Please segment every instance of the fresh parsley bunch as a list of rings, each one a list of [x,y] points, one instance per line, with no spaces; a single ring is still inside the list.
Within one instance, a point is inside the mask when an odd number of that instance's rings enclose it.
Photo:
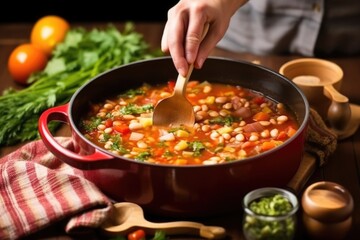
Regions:
[[[43,71],[34,74],[28,79],[32,84],[28,87],[21,90],[7,89],[0,98],[0,107],[1,111],[0,120],[0,146],[11,145],[28,140],[32,140],[39,138],[38,129],[38,119],[42,112],[47,109],[68,102],[77,89],[85,83],[99,74],[120,65],[126,64],[135,61],[160,56],[161,52],[158,50],[152,50],[141,34],[135,32],[133,23],[127,23],[122,33],[114,26],[110,24],[104,29],[96,29],[86,30],[80,27],[70,29],[67,34],[65,40],[57,45],[52,54],[51,58]],[[59,124],[55,123],[51,123],[49,127],[52,131],[56,129]]]

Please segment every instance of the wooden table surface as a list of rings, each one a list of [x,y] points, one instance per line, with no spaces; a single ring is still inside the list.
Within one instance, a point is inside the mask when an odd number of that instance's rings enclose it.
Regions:
[[[353,215],[353,226],[347,238],[348,239],[357,239],[360,234],[360,161],[360,130],[357,130],[353,135],[345,139],[338,141],[337,149],[329,159],[327,164],[320,168],[316,168],[309,179],[305,182],[305,187],[314,182],[326,180],[336,182],[347,188],[351,193],[355,203],[355,207]],[[25,23],[0,23],[0,92],[11,86],[17,88],[21,88],[13,82],[7,70],[7,61],[10,53],[18,44],[29,41],[30,31],[33,24]],[[344,70],[344,77],[341,92],[345,95],[349,97],[351,103],[360,104],[360,56],[348,58],[327,58],[337,64]],[[243,54],[233,53],[218,49],[214,49],[212,55],[232,58],[242,60],[254,61],[277,72],[281,65],[290,60],[301,57],[299,56],[257,56],[249,54]],[[233,214],[202,219],[202,222],[207,225],[214,225],[223,226],[227,231],[227,239],[244,239],[241,230],[242,223],[241,222],[242,218],[241,214]],[[137,31],[143,34],[145,39],[154,48],[159,48],[163,27],[163,23],[145,23],[137,22],[135,26]],[[29,239],[51,238],[55,239],[71,239],[71,237],[66,235],[63,231],[61,224],[51,227],[29,237]],[[305,231],[301,223],[301,208],[299,214],[299,227],[297,231],[296,239],[308,239]],[[5,155],[12,151],[16,150],[21,144],[14,146],[0,147],[0,157]],[[78,25],[88,28],[97,27],[101,27],[108,23],[73,23],[73,26]],[[102,239],[95,234],[84,239]],[[122,30],[123,23],[113,23]],[[59,131],[59,135],[67,133],[67,129]],[[301,198],[301,190],[298,197]]]

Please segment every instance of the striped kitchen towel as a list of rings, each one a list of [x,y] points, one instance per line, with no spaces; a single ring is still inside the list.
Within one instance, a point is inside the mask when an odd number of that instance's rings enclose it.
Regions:
[[[0,239],[16,239],[27,236],[60,221],[65,221],[65,232],[70,233],[75,233],[81,229],[88,228],[98,228],[110,213],[112,206],[112,202],[105,196],[101,192],[94,184],[84,178],[81,171],[73,168],[62,162],[56,158],[49,152],[41,140],[38,140],[27,144],[14,152],[0,159]],[[72,143],[70,138],[64,137],[56,137],[58,142],[67,148],[72,148]]]

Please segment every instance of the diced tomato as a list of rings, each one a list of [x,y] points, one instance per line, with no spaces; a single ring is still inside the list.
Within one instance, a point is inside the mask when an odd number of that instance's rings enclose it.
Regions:
[[[198,85],[199,83],[199,81],[192,80],[188,82],[187,85],[188,88],[192,88]]]
[[[164,148],[159,148],[155,150],[154,149],[153,155],[157,157],[160,157],[164,154],[165,150]]]
[[[244,143],[241,145],[242,150],[243,149],[251,147],[255,147],[257,145],[255,144],[257,143],[248,141]]]
[[[259,112],[257,113],[253,116],[253,120],[256,121],[266,121],[270,119],[270,115],[267,113],[263,112]]]
[[[128,126],[124,124],[120,125],[116,125],[113,127],[115,131],[116,131],[124,135],[130,133],[130,130]]]
[[[289,127],[289,128],[287,132],[288,136],[291,137],[297,132],[296,129],[292,128],[294,127]]]
[[[168,81],[168,87],[171,92],[174,90],[175,84],[176,82],[172,80],[173,81]]]
[[[265,141],[267,142],[263,142],[261,147],[263,151],[266,151],[271,149],[275,147],[276,147],[276,146],[275,142],[271,141]]]
[[[135,231],[128,234],[128,240],[145,240],[146,234],[144,230],[143,229],[139,229]]]
[[[255,97],[253,100],[253,102],[259,105],[260,105],[265,102],[266,102],[265,98],[263,97]]]
[[[282,140],[286,139],[287,137],[288,139],[288,136],[286,132],[284,131],[279,132],[279,135],[277,137],[277,139]]]
[[[112,126],[113,124],[113,123],[112,119],[108,119],[105,121],[105,125],[107,128]]]

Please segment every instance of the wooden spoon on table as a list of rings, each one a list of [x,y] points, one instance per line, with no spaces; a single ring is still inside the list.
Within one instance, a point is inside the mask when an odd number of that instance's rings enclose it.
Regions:
[[[189,102],[185,95],[187,83],[190,77],[194,67],[193,64],[189,64],[189,69],[186,76],[178,75],[174,89],[173,94],[169,97],[163,99],[159,101],[155,107],[153,114],[153,125],[158,126],[167,127],[171,126],[172,127],[187,126],[192,127],[195,122],[195,114],[193,109],[193,105]],[[203,40],[209,28],[209,24],[205,24],[201,39]]]
[[[112,214],[102,225],[102,232],[109,236],[126,235],[138,229],[143,229],[148,234],[154,235],[156,231],[163,231],[167,235],[187,235],[200,236],[207,239],[221,239],[225,237],[225,229],[217,226],[206,226],[200,223],[188,221],[178,221],[158,223],[147,221],[144,217],[142,208],[137,204],[129,202],[122,202],[114,204],[115,209]]]

